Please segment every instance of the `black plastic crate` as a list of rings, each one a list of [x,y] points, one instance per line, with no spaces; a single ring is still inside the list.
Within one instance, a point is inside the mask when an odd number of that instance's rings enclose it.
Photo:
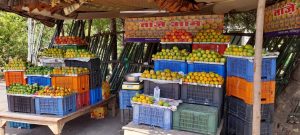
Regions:
[[[90,80],[89,78],[90,82],[89,81],[90,85],[90,89],[99,88],[97,87],[102,87],[102,77],[101,79],[102,76],[100,71],[93,71],[91,72],[90,73]]]
[[[30,113],[35,113],[35,99],[32,97],[19,96],[11,95],[7,95],[8,109],[9,111],[13,112]]]
[[[65,65],[67,66],[76,67],[80,67],[87,68],[91,71],[89,72],[96,71],[100,71],[100,59],[98,58],[93,58],[95,59],[91,59],[87,62],[75,60],[65,60]]]
[[[179,98],[180,100],[180,84],[176,83],[156,83],[148,80],[144,80],[144,94],[151,95],[155,94],[154,93],[154,88],[158,86],[160,90],[160,97],[174,99],[178,100]]]
[[[244,121],[241,119],[230,114],[227,114],[226,127],[226,135],[252,135],[252,123]],[[272,135],[272,126],[273,126],[271,122],[261,122],[260,133],[260,135]]]
[[[133,120],[133,109],[120,109],[121,118],[121,122],[124,126],[125,125],[129,123]]]
[[[233,97],[227,97],[227,99],[228,105],[227,103],[228,109],[228,113],[243,120],[248,122],[252,122],[253,112],[253,105],[250,105],[245,103],[241,100],[237,98]],[[262,104],[261,107],[261,119],[262,121],[271,122],[273,121],[274,105],[275,104]]]
[[[196,85],[184,84],[182,84],[181,87],[181,100],[186,103],[190,103],[208,105],[217,107],[221,107],[223,102],[223,96],[224,96],[223,92],[224,92],[223,88],[212,87]]]
[[[188,53],[189,52],[192,52],[192,43],[190,44],[164,44],[160,45],[162,46],[162,49],[173,49],[171,48],[176,47],[180,50],[186,49]]]

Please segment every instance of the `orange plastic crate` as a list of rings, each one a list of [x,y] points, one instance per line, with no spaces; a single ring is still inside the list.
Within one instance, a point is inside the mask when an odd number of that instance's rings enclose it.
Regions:
[[[89,75],[81,75],[79,76],[57,76],[51,77],[52,81],[52,86],[60,87],[69,88],[73,90],[78,93],[80,93],[84,92],[89,91]]]
[[[18,83],[21,84],[26,84],[25,75],[24,77],[25,72],[23,71],[8,71],[4,73],[6,85],[7,87],[11,85],[12,84]]]
[[[253,82],[249,82],[244,79],[243,79],[236,77],[227,77],[226,88],[226,95],[229,96],[233,96],[243,100],[245,103],[249,104],[253,104]],[[267,104],[274,103],[275,95],[275,81],[269,81],[265,82],[262,82],[262,84],[261,89],[262,87],[261,94],[261,103],[263,104]]]

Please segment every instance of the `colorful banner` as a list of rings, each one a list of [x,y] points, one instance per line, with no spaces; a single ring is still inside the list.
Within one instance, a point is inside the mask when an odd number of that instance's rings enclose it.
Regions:
[[[265,31],[267,35],[280,35],[285,34],[289,35],[291,31],[291,33],[298,33],[294,31],[300,28],[300,0],[285,0],[287,1],[278,2],[278,3],[273,5],[266,8],[265,13],[265,20],[264,31]]]
[[[166,32],[176,29],[184,29],[190,32],[194,35],[201,30],[212,29],[218,30],[223,30],[224,24],[224,16],[222,15],[201,15],[203,16],[197,15],[199,16],[181,16],[163,17],[159,17],[137,18],[126,18],[125,21],[125,33],[126,41],[137,42],[159,42],[159,39],[164,36]]]

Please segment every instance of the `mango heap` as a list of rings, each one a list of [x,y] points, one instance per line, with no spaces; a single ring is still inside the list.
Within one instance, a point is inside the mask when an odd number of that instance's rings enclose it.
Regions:
[[[158,102],[158,105],[168,107],[171,105],[167,102],[162,100],[161,100]]]
[[[181,29],[177,30],[176,29],[169,32],[166,32],[165,36],[162,39],[161,37],[161,42],[192,42],[192,35],[191,33],[186,31],[185,29]]]
[[[45,88],[41,90],[36,92],[35,94],[37,95],[44,96],[67,96],[72,94],[73,93],[71,89],[64,88],[60,87],[54,87],[56,86],[51,87],[45,86],[47,87],[43,87]]]
[[[146,104],[153,104],[154,102],[154,98],[143,94],[136,94],[132,99],[133,102],[136,102]]]
[[[67,75],[78,74],[82,74],[89,73],[89,72],[88,68],[74,67],[55,67],[52,72],[52,74],[59,75]]]
[[[146,70],[142,73],[141,77],[144,78],[152,79],[165,80],[170,80],[168,81],[174,80],[178,80],[184,77],[182,76],[184,75],[182,75],[177,72],[172,72],[168,69],[163,70],[165,71],[156,71],[156,72],[153,70]]]
[[[41,54],[41,56],[49,57],[56,58],[63,58],[64,56],[64,50],[63,49],[53,48],[48,48],[50,49],[45,49]]]
[[[183,50],[179,50],[178,47],[174,47],[171,49],[162,49],[161,52],[155,53],[157,54],[152,55],[152,59],[163,59],[178,60],[186,60],[187,55],[188,57],[188,53],[184,48]]]
[[[205,62],[212,62],[221,63],[225,63],[226,60],[225,57],[224,57],[217,52],[212,50],[208,50],[196,49],[198,50],[193,50],[193,52],[189,54],[188,58],[187,56],[187,61],[191,61],[192,62],[196,61]]]
[[[236,46],[238,45],[231,45],[225,50],[224,54],[226,55],[241,56],[251,57],[254,56],[254,49],[252,45]]]
[[[38,66],[33,66],[35,67],[30,67],[26,70],[25,74],[26,72],[26,75],[50,75],[53,69],[52,67]]]
[[[65,54],[65,58],[92,58],[96,57],[95,55],[84,49],[77,50],[75,49],[67,49],[66,53]]]
[[[38,91],[44,87],[41,87],[36,84],[31,85],[27,84],[26,85],[18,84],[12,84],[7,91],[8,94],[20,94],[29,95],[33,94],[37,91]]]
[[[214,30],[211,29],[207,30],[202,30],[194,36],[194,42],[224,42],[222,43],[226,42],[230,42],[230,36],[228,36],[222,35],[222,31],[220,30]]]
[[[4,66],[4,70],[25,70],[26,69],[26,65],[25,62],[21,61],[23,60],[17,59],[13,59],[8,61],[10,62]]]
[[[186,76],[184,77],[183,82],[190,83],[206,84],[215,85],[222,85],[224,82],[224,78],[221,76],[215,73],[211,72],[207,73],[208,72],[191,72]]]

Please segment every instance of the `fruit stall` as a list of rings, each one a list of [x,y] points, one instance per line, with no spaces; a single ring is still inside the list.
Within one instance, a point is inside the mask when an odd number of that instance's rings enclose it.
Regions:
[[[102,84],[100,69],[100,59],[87,50],[87,42],[81,38],[68,36],[69,37],[56,37],[54,48],[44,49],[38,56],[39,61],[38,66],[32,65],[29,64],[17,59],[12,59],[4,68],[8,106],[9,112],[2,113],[1,115],[7,117],[1,122],[9,121],[9,126],[17,128],[30,128],[35,126],[31,124],[46,125],[52,130],[54,134],[60,134],[65,123],[82,115],[92,112],[100,106],[103,108],[109,103],[111,103],[113,107],[113,116],[115,115],[116,101],[115,95],[110,95],[110,89],[105,82]],[[104,110],[97,113],[92,113],[92,117],[104,117],[99,114],[105,114]],[[19,122],[14,122],[15,120]]]
[[[9,112],[0,112],[1,126],[1,134],[4,134],[4,126],[7,121],[13,127],[31,127],[35,124],[48,126],[56,134],[60,134],[65,123],[92,111],[92,117],[103,117],[106,112],[108,104],[112,104],[112,114],[116,113],[116,100],[119,101],[120,120],[125,135],[166,134],[184,134],[189,135],[198,134],[217,135],[221,134],[232,135],[272,134],[275,96],[277,58],[280,54],[275,51],[262,49],[263,39],[263,26],[265,1],[261,0],[257,3],[237,0],[233,7],[240,4],[249,7],[257,7],[257,25],[255,44],[231,45],[231,36],[223,34],[224,28],[224,15],[166,14],[158,12],[154,18],[147,15],[142,17],[119,13],[101,14],[93,13],[93,15],[75,11],[81,7],[89,9],[85,4],[90,2],[77,3],[63,9],[66,16],[61,16],[57,13],[52,14],[62,19],[69,19],[76,15],[76,19],[89,19],[96,16],[105,17],[126,17],[124,27],[124,48],[117,61],[111,62],[113,69],[109,84],[102,81],[106,74],[110,57],[117,57],[110,48],[117,49],[102,41],[113,42],[113,39],[99,39],[97,35],[90,37],[89,42],[78,36],[61,36],[57,34],[53,40],[54,44],[38,53],[38,65],[31,65],[16,59],[9,61],[5,68],[5,77],[7,89],[7,97]],[[170,2],[155,0],[155,2],[169,12],[184,11],[198,11],[198,6],[203,7],[202,3],[197,4],[186,2],[180,6],[187,7],[173,9],[177,4],[167,6]],[[273,32],[274,25],[266,25],[266,32]],[[56,7],[62,6],[60,2],[54,2],[51,6]],[[215,8],[219,11],[232,6]],[[54,23],[48,20],[44,23],[49,24]],[[280,28],[274,28],[274,31],[283,30]],[[117,39],[116,33],[107,35],[112,35]],[[269,17],[266,22],[275,18]],[[112,89],[116,94],[110,94]]]

